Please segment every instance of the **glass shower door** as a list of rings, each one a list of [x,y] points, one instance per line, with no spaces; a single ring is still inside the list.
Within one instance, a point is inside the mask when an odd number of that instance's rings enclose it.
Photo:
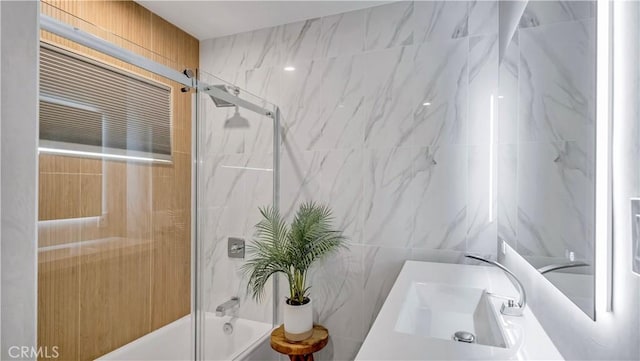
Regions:
[[[262,302],[256,302],[247,294],[245,278],[240,268],[244,261],[244,248],[252,239],[254,226],[260,219],[259,207],[275,205],[277,197],[278,156],[276,134],[277,125],[276,106],[208,73],[200,73],[197,99],[198,115],[196,123],[197,142],[196,193],[197,220],[196,229],[197,264],[195,309],[196,313],[196,360],[226,360],[235,359],[247,353],[270,333],[274,322],[273,283],[267,287],[268,292]]]
[[[183,77],[182,69],[197,66],[197,42],[160,18],[131,27],[132,19],[112,14],[130,14],[132,9],[146,11],[131,2],[58,2],[44,1],[40,4],[39,113],[40,130],[38,176],[38,347],[61,360],[131,360],[188,359],[193,348],[190,336],[192,237],[191,227],[192,95],[181,91],[188,79]],[[157,41],[135,43],[147,34],[150,38],[153,30]],[[160,47],[166,41],[182,42],[182,47]],[[97,16],[107,20],[103,29],[92,22]],[[191,47],[196,52],[184,52]]]

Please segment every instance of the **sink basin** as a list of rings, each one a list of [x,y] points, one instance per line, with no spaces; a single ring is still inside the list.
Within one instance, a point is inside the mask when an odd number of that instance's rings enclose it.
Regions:
[[[518,294],[516,288],[503,271],[495,267],[428,262],[406,261],[356,356],[355,361],[422,360],[511,360],[515,361],[532,360],[564,360],[551,340],[527,305],[520,317],[502,315],[499,310],[505,299],[497,295],[513,296]],[[453,335],[459,331],[464,331],[458,336],[466,337],[465,331],[475,335],[475,344],[453,341]]]
[[[435,338],[454,342],[453,335],[459,331],[469,332],[475,336],[475,343],[495,347],[506,348],[505,338],[501,329],[497,313],[492,306],[487,293],[484,289],[467,287],[451,286],[446,284],[411,282],[407,290],[405,299],[400,309],[394,330],[397,332],[425,337]]]

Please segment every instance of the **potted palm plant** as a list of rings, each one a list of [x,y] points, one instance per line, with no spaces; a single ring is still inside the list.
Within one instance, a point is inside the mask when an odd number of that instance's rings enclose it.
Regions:
[[[311,202],[300,205],[290,225],[283,219],[278,211],[272,207],[260,208],[262,219],[256,226],[256,239],[247,248],[248,260],[242,267],[248,278],[247,289],[256,301],[260,301],[264,295],[264,288],[271,276],[281,273],[286,276],[289,286],[289,295],[284,302],[284,325],[285,337],[291,341],[299,341],[309,338],[313,331],[313,316],[312,303],[309,293],[308,271],[314,263],[346,246],[346,241],[341,232],[332,228],[332,213],[329,207]]]

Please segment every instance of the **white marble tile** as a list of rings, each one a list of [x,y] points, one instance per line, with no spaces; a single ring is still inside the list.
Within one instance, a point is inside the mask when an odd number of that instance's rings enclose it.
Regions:
[[[498,156],[496,152],[499,148],[495,145],[486,144],[468,147],[468,172],[467,177],[468,205],[466,250],[471,252],[485,254],[495,254],[497,247],[497,193],[499,189],[497,185],[498,178],[497,161]],[[493,145],[493,154],[489,151]],[[494,159],[492,163],[490,156]]]
[[[408,84],[415,78],[414,64],[415,46],[390,49],[383,51],[366,53],[362,55],[362,66],[367,75],[364,81],[364,87],[366,91],[365,106],[367,110],[364,131],[365,147],[393,147],[410,145],[410,138],[414,131],[413,109],[416,103],[417,95]]]
[[[349,148],[361,148],[364,138],[364,123],[365,113],[364,100],[367,92],[364,85],[366,75],[359,57],[347,56],[315,60],[308,69],[303,69],[304,73],[296,74],[285,74],[286,80],[285,84],[290,90],[286,91],[294,102],[288,108],[287,120],[291,127],[293,135],[305,150],[319,150]]]
[[[392,247],[407,247],[411,242],[414,226],[415,204],[414,200],[416,196],[414,186],[413,163],[417,153],[413,148],[381,148],[367,150],[365,154],[364,193],[363,207],[364,215],[364,243],[371,245],[382,245]]]
[[[367,10],[365,17],[365,42],[364,51],[377,50],[400,46],[404,46],[413,44],[413,16],[414,2],[410,1],[400,1],[389,4],[374,7]]]
[[[596,1],[529,1],[521,18],[519,26],[522,28],[533,27],[561,22],[591,18],[595,18],[596,11],[595,6]]]
[[[267,107],[270,105],[280,103],[280,89],[282,74],[285,71],[280,67],[264,67],[255,69],[251,69],[244,71],[239,75],[236,83],[241,89],[240,97],[249,101],[262,107]]]
[[[201,209],[199,216],[199,231],[202,236],[200,239],[202,252],[199,256],[201,262],[202,292],[203,309],[210,311],[215,311],[215,307],[229,298],[236,295],[232,278],[236,278],[234,274],[234,267],[227,262],[227,238],[231,236],[236,237],[243,235],[243,226],[234,215],[243,208],[223,207]]]
[[[221,61],[220,57],[213,57],[212,55],[214,51],[223,51],[221,50],[224,46],[221,40],[219,40],[223,38],[213,38],[200,41],[200,56],[199,63],[201,71],[214,72],[213,68],[214,69],[219,68],[217,61]]]
[[[332,208],[335,227],[343,232],[346,237],[354,243],[362,243],[363,221],[363,183],[365,167],[364,162],[364,155],[362,150],[337,150],[321,153],[321,193],[317,195],[317,199],[324,202]]]
[[[364,313],[363,320],[363,326],[367,333],[379,312],[400,271],[405,260],[410,257],[410,248],[393,248],[369,246],[365,246],[363,256],[363,279],[364,301],[362,308]]]
[[[314,322],[321,324],[329,329],[332,336],[341,337],[346,337],[362,341],[365,335],[361,325],[363,315],[362,308],[363,304],[362,277],[362,258],[363,246],[349,243],[349,249],[340,250],[339,254],[331,256],[318,262],[310,271],[308,277],[311,286],[310,293],[313,300]]]
[[[413,129],[411,129],[411,144],[417,146],[459,144],[466,144],[467,130],[468,74],[467,60],[468,56],[468,42],[466,38],[437,42],[421,43],[416,50],[414,70],[409,85],[404,87],[401,91],[415,93],[416,97],[413,103]]]
[[[246,210],[240,207],[207,208],[201,211],[200,226],[203,253],[200,257],[202,274],[202,300],[204,309],[213,312],[218,305],[233,297],[240,297],[240,308],[232,312],[238,316],[244,318],[262,322],[271,322],[272,312],[271,290],[272,284],[271,280],[266,286],[264,299],[259,302],[255,301],[247,291],[247,280],[240,268],[244,263],[244,259],[230,259],[227,254],[227,238],[232,237],[244,238],[248,245],[252,241],[251,237],[246,235],[245,223],[237,214],[243,214]]]
[[[201,49],[201,61],[200,66],[207,72],[217,75],[232,70],[236,71],[240,69],[249,69],[251,67],[248,61],[248,53],[251,42],[252,32],[247,32],[206,40],[202,42]]]
[[[244,221],[244,235],[249,238],[254,234],[254,227],[261,219],[261,215],[259,211],[259,207],[268,207],[272,205],[274,200],[273,187],[273,179],[274,175],[273,166],[273,158],[272,154],[266,153],[264,154],[253,154],[249,156],[245,163],[246,169],[242,177],[244,195],[246,200],[244,204],[245,210],[242,211],[243,217],[239,217]]]
[[[515,144],[518,140],[518,97],[519,61],[520,54],[519,45],[519,33],[517,30],[507,47],[503,58],[499,66],[499,87],[497,105],[498,124],[497,131],[497,141],[501,144]]]
[[[498,60],[498,35],[469,37],[469,88],[468,111],[468,132],[467,143],[471,145],[488,144],[492,140],[496,142],[495,138],[497,134],[498,120]],[[493,138],[490,132],[493,125]]]
[[[278,105],[281,110],[281,118],[282,124],[286,129],[286,135],[285,142],[294,142],[300,149],[307,150],[309,141],[299,134],[293,135],[296,128],[300,127],[299,123],[303,122],[308,111],[306,103],[308,99],[318,96],[318,91],[319,83],[310,81],[314,65],[313,61],[298,63],[295,67],[295,71],[283,71],[280,76],[280,94],[278,97],[280,102]]]
[[[246,59],[247,69],[253,69],[257,68],[278,66],[282,64],[282,49],[281,32],[283,31],[283,27],[271,27],[269,28],[255,30],[250,33],[250,40],[246,49]]]
[[[411,249],[411,253],[409,259],[412,260],[426,262],[449,263],[462,263],[465,259],[463,251],[447,250],[435,249],[415,248],[417,249]]]
[[[243,179],[247,169],[243,169],[246,163],[246,157],[238,154],[221,154],[204,157],[201,167],[202,172],[200,179],[204,191],[201,200],[203,205],[209,207],[217,207],[230,206],[241,207],[245,202],[244,184]]]
[[[562,23],[538,28],[520,29],[519,34],[520,57],[519,72],[519,129],[521,141],[548,141],[571,140],[584,141],[590,133],[589,128],[594,126],[595,96],[595,20],[585,20],[578,22]]]
[[[282,36],[282,66],[295,66],[299,63],[308,61],[312,59],[316,53],[320,38],[322,23],[320,18],[314,18],[309,20],[283,25]]]
[[[321,191],[321,155],[314,152],[295,150],[294,144],[286,143],[282,150],[281,155],[280,204],[280,208],[283,216],[290,218],[296,211],[300,203],[307,201],[313,201]]]
[[[353,11],[351,12],[321,18],[321,31],[319,45],[316,49],[316,53],[315,58],[351,55],[362,52],[364,48],[364,11]]]
[[[245,110],[241,113],[243,117],[247,118],[249,122],[249,127],[244,130],[245,148],[245,154],[255,154],[259,155],[268,154],[273,154],[274,130],[274,123],[272,118],[267,116],[254,113]]]
[[[418,153],[414,161],[414,169],[415,175],[413,192],[411,196],[415,203],[415,228],[411,242],[411,248],[448,249],[461,250],[465,249],[467,209],[467,148],[463,146],[440,146],[442,147],[418,148]]]
[[[585,241],[589,238],[592,219],[587,213],[592,213],[587,202],[587,194],[593,190],[589,188],[589,171],[585,166],[584,154],[575,142],[562,142],[558,143],[524,143],[520,145],[518,161],[518,251],[525,255],[532,254],[536,255],[564,257],[567,251],[573,251],[578,259],[583,258]]]
[[[464,37],[468,35],[468,5],[467,1],[416,1],[414,7],[414,43],[438,40],[444,40]]]
[[[470,36],[479,35],[488,35],[497,34],[499,25],[498,2],[497,0],[475,0],[469,2],[469,9],[468,32]]]
[[[512,247],[516,248],[517,234],[518,180],[517,176],[518,166],[518,146],[515,144],[501,144],[497,146],[497,161],[498,173],[497,182],[498,186],[497,199],[497,210],[498,236],[509,243]]]

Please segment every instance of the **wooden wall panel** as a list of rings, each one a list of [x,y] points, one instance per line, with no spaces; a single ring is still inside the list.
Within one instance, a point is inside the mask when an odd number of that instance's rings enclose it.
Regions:
[[[59,360],[78,360],[79,345],[78,341],[80,332],[79,328],[80,290],[80,274],[78,258],[68,257],[62,252],[50,252],[43,254],[39,254],[38,267],[38,345],[58,346]]]
[[[50,34],[42,33],[43,40],[171,86],[172,90],[172,117],[173,165],[155,165],[44,155],[40,157],[40,208],[50,220],[77,209],[82,216],[89,216],[100,210],[101,216],[71,221],[48,221],[39,223],[39,247],[38,342],[40,346],[59,346],[60,360],[92,360],[189,313],[191,286],[190,203],[191,165],[191,96],[180,92],[180,85]],[[186,67],[194,69],[198,67],[199,45],[197,40],[132,1],[73,1],[43,0],[42,12],[180,71]],[[67,194],[65,189],[76,189],[81,196],[76,198]],[[98,188],[104,195],[103,205],[96,196]]]
[[[39,183],[39,194],[46,198],[47,202],[40,202],[39,213],[39,221],[101,216],[102,210],[102,166],[98,160],[56,156],[44,154],[40,156]]]

